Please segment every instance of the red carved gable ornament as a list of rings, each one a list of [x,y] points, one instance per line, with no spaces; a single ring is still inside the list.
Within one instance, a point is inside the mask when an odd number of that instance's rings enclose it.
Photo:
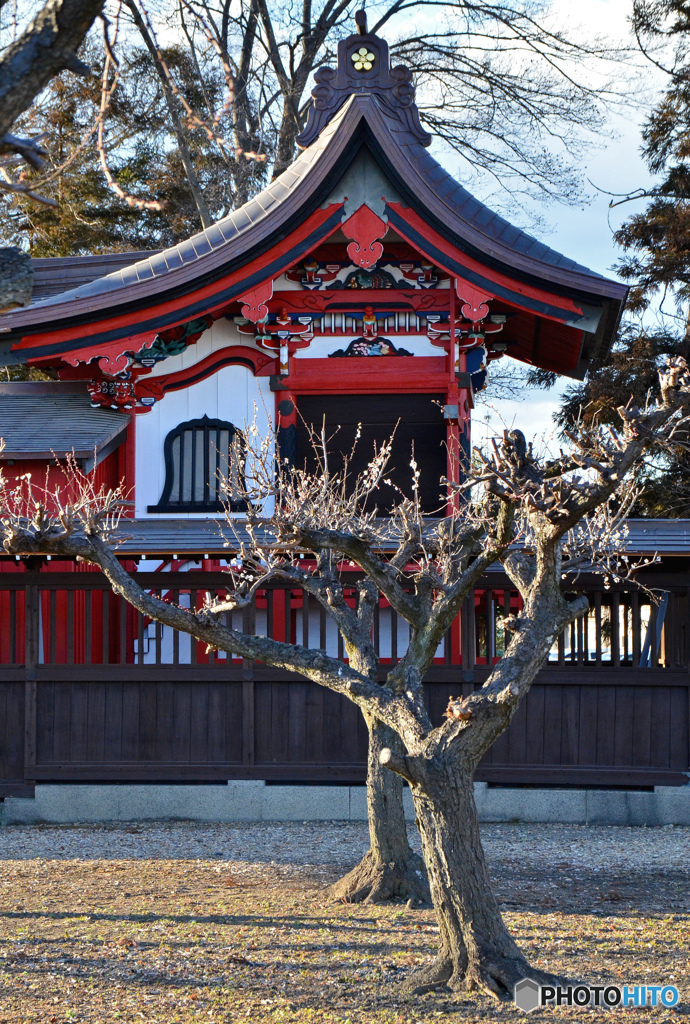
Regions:
[[[461,313],[466,320],[476,323],[486,317],[489,311],[488,302],[496,296],[482,290],[462,279],[456,279],[456,292],[461,305]]]
[[[99,345],[97,350],[91,349],[81,350],[76,353],[69,353],[62,356],[62,362],[76,369],[80,364],[88,364],[96,359],[100,372],[109,376],[115,376],[128,370],[132,361],[131,356],[123,349],[130,343],[126,341],[119,341],[108,345]]]
[[[342,224],[342,230],[346,237],[354,240],[347,246],[347,252],[349,257],[355,265],[367,270],[372,269],[383,254],[383,246],[378,239],[384,237],[388,230],[388,224],[372,211],[367,205],[364,204]]]
[[[241,310],[242,316],[254,323],[264,320],[268,315],[268,308],[266,304],[271,298],[273,294],[273,281],[269,279],[256,286],[255,288],[246,293],[238,299],[242,304]]]

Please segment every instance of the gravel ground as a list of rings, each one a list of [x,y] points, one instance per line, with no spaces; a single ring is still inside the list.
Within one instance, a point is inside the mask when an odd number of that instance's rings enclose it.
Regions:
[[[396,903],[376,907],[333,903],[324,898],[324,886],[357,861],[368,845],[366,824],[326,823],[240,823],[204,826],[190,823],[59,827],[4,826],[0,831],[0,1024],[274,1024],[438,1024],[518,1024],[525,1017],[509,1002],[499,1004],[478,993],[456,997],[440,991],[412,997],[401,986],[408,974],[431,961],[439,942],[433,910],[410,910]],[[534,965],[596,984],[677,984],[681,1000],[673,1010],[618,1010],[658,1024],[679,1024],[690,1017],[690,828],[630,828],[507,824],[482,827],[492,882],[509,929]],[[594,1010],[562,1007],[538,1013],[541,1024],[586,1024]]]
[[[355,863],[369,846],[366,823],[321,822],[317,823],[239,823],[217,825],[184,823],[95,826],[6,826],[0,829],[0,860],[45,859],[49,860],[212,859],[249,862],[342,867]],[[482,826],[483,843],[490,862],[535,870],[569,866],[586,871],[641,871],[670,872],[690,870],[690,828],[669,826],[661,828],[596,826],[491,824]],[[412,825],[409,830],[411,844],[419,850],[419,836]]]

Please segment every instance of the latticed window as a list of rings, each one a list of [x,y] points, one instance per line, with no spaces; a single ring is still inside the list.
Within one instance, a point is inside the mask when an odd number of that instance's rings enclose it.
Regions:
[[[157,505],[148,507],[148,512],[218,512],[228,505],[231,510],[240,511],[246,508],[244,501],[232,500],[232,495],[238,493],[244,481],[244,439],[242,433],[230,422],[205,417],[181,423],[168,434],[164,443],[164,453],[166,477],[162,495]],[[226,495],[231,499],[224,501]]]

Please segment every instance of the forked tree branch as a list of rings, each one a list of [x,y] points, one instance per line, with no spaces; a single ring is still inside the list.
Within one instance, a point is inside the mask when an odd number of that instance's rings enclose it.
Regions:
[[[35,98],[57,74],[65,70],[81,75],[90,75],[90,68],[77,58],[77,52],[85,37],[103,6],[103,0],[49,0],[22,34],[5,49],[0,60],[0,144],[28,156],[29,143],[23,140],[19,148],[7,134],[18,117],[29,108]],[[32,164],[43,154],[34,153],[29,159]]]

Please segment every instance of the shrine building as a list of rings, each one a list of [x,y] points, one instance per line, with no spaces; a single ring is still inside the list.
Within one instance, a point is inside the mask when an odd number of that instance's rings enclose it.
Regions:
[[[303,460],[307,423],[339,425],[343,445],[349,445],[354,425],[363,422],[362,458],[369,455],[368,439],[388,437],[400,419],[395,448],[408,453],[413,436],[424,472],[426,506],[438,507],[438,480],[446,474],[447,444],[457,434],[466,444],[474,393],[505,352],[526,364],[581,379],[591,359],[605,355],[614,338],[627,288],[579,265],[517,229],[473,198],[429,153],[431,138],[420,123],[410,71],[390,66],[387,42],[373,35],[355,34],[339,43],[337,68],[319,71],[306,127],[298,141],[302,151],[291,167],[242,208],[188,240],[159,253],[38,260],[35,301],[0,317],[2,360],[52,371],[58,382],[44,389],[51,405],[39,404],[35,438],[13,439],[2,455],[22,471],[29,460],[38,471],[54,451],[68,450],[76,419],[81,426],[75,449],[94,451],[103,473],[122,474],[134,490],[136,518],[204,516],[219,511],[215,460],[208,457],[255,416],[278,422],[283,452]],[[20,408],[42,388],[14,388]],[[404,487],[408,457],[395,478]]]
[[[106,486],[124,481],[134,503],[120,551],[147,587],[193,605],[206,590],[223,589],[222,569],[230,555],[215,521],[224,514],[219,481],[235,472],[233,438],[254,421],[262,433],[276,429],[280,455],[300,465],[312,458],[308,428],[326,425],[336,461],[362,429],[353,471],[395,430],[392,483],[409,494],[411,449],[421,469],[421,502],[427,513],[439,510],[440,478],[456,476],[469,452],[473,398],[505,354],[527,365],[581,380],[592,360],[605,357],[615,339],[627,288],[578,264],[512,225],[478,201],[435,160],[417,108],[411,72],[390,65],[387,41],[367,32],[361,13],[358,32],[339,42],[337,68],[320,68],[295,163],[249,202],[204,231],[164,251],[35,260],[35,291],[31,305],[0,313],[0,365],[24,364],[48,372],[52,381],[0,384],[0,457],[6,479],[47,477],[51,486],[63,485],[68,454]],[[367,738],[354,708],[296,677],[242,664],[146,621],[111,595],[100,574],[74,564],[0,558],[0,699],[7,710],[0,728],[0,797],[28,793],[37,782],[261,780],[355,782],[363,780]],[[635,592],[603,591],[600,583],[588,579],[594,616],[565,637],[526,701],[551,700],[554,716],[517,740],[520,724],[495,745],[479,778],[517,784],[681,785],[688,762],[687,586],[680,581],[664,617]],[[667,729],[685,716],[672,741],[648,739],[644,764],[623,744],[614,749],[605,735],[571,744],[563,672],[573,671],[583,738],[596,718],[598,688],[642,670],[683,681],[668,682]],[[501,646],[501,617],[519,598],[498,572],[482,584],[449,634],[428,680],[431,707],[444,705],[448,693],[481,683]],[[306,597],[277,587],[258,597],[255,623],[276,636],[327,647],[339,641]],[[404,629],[383,602],[378,616],[382,660],[398,657]],[[330,738],[315,740],[306,708],[317,704]],[[621,728],[627,737],[642,713],[631,691]],[[631,547],[651,546],[641,526]],[[382,511],[397,495],[392,487],[379,498]],[[669,526],[669,558],[680,542]],[[602,642],[602,614],[613,625]]]

